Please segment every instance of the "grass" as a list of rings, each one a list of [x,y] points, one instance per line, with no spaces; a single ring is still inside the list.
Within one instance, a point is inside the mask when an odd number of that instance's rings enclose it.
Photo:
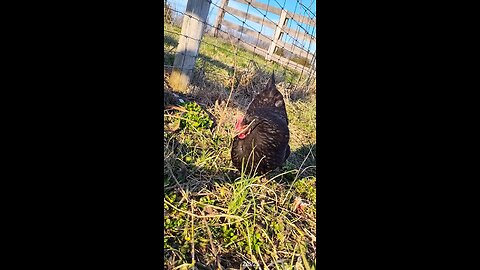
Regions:
[[[258,265],[264,269],[316,269],[315,251],[316,247],[316,174],[315,161],[316,139],[316,105],[314,93],[292,87],[299,74],[292,71],[285,72],[277,86],[284,95],[289,119],[291,154],[284,167],[264,176],[251,176],[245,172],[238,172],[231,164],[230,149],[234,134],[235,115],[245,110],[254,93],[264,86],[274,65],[268,64],[271,69],[262,66],[263,59],[254,57],[248,52],[234,48],[225,41],[206,36],[205,40],[209,43],[218,45],[217,51],[202,44],[199,52],[203,58],[197,61],[197,69],[187,92],[178,94],[189,100],[183,103],[168,102],[164,115],[164,186],[165,190],[164,209],[164,253],[165,269],[258,269]],[[164,48],[167,56],[169,49],[174,48],[178,36],[165,32]],[[173,93],[166,84],[164,92]],[[228,50],[221,53],[221,47]],[[238,56],[244,54],[246,59]]]
[[[306,74],[301,74],[295,70],[291,70],[282,66],[275,62],[268,62],[264,58],[249,51],[235,46],[236,41],[228,41],[220,38],[216,38],[206,33],[202,40],[199,51],[199,56],[195,67],[204,70],[208,79],[226,82],[225,79],[227,79],[232,75],[233,71],[231,67],[235,65],[238,68],[248,68],[252,62],[261,67],[261,69],[268,73],[274,71],[283,78],[286,83],[291,84],[300,84],[305,78]],[[175,52],[179,37],[181,33],[181,28],[170,24],[165,24],[164,29],[164,36],[165,40],[164,45],[165,56],[164,65],[173,65]]]

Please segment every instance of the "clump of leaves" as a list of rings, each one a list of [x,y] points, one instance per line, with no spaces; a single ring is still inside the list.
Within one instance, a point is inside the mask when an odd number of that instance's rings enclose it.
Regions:
[[[294,186],[298,194],[312,202],[314,205],[316,202],[316,177],[306,177],[301,179],[295,183],[294,182]]]
[[[275,63],[265,63],[263,59],[254,59],[239,49],[236,54],[230,54],[231,44],[207,35],[208,43],[200,48],[200,54],[206,56],[195,63],[201,70],[196,82],[203,87],[193,88],[192,96],[197,96],[196,102],[181,102],[177,97],[171,102],[166,102],[164,116],[165,137],[164,141],[166,171],[164,175],[166,188],[164,210],[164,250],[165,269],[183,269],[195,267],[237,269],[247,265],[249,269],[257,268],[314,270],[316,242],[315,175],[316,125],[315,100],[301,94],[294,86],[299,83],[299,74]],[[283,168],[270,173],[268,177],[250,177],[247,172],[242,172],[240,177],[233,180],[230,156],[232,123],[220,122],[215,132],[211,132],[216,117],[223,117],[223,104],[214,105],[211,115],[199,103],[209,107],[217,101],[226,100],[232,85],[236,88],[231,100],[239,109],[249,100],[240,88],[244,87],[250,90],[259,84],[263,85],[273,69],[280,78],[278,86],[284,93],[289,118],[291,155]],[[165,57],[173,61],[171,48],[175,48],[181,29],[167,24],[166,29],[175,33],[170,41],[165,31]],[[229,65],[236,64],[237,69],[234,77],[232,69],[220,68],[209,60],[221,61]],[[216,91],[206,94],[199,92],[210,87]],[[249,58],[260,65],[250,66]],[[181,192],[184,187],[188,188],[186,193]],[[237,59],[228,58],[233,55],[237,55]]]
[[[184,129],[197,128],[209,129],[213,126],[213,122],[210,118],[208,114],[202,109],[200,105],[194,102],[188,102],[183,106],[187,111],[183,116],[183,117],[180,121],[180,128]]]
[[[195,102],[186,102],[179,106],[169,106],[168,112],[164,113],[165,124],[164,126],[166,130],[171,131],[185,130],[186,131],[202,131],[210,129],[213,127],[214,123],[210,116],[200,105]],[[189,140],[188,138],[185,140]]]

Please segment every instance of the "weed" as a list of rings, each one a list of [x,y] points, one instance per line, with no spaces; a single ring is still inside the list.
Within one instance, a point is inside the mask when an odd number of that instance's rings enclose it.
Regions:
[[[164,253],[165,269],[211,269],[228,268],[239,269],[247,265],[271,269],[312,269],[315,265],[316,234],[315,181],[316,103],[312,96],[297,85],[299,78],[298,72],[286,70],[282,73],[274,73],[281,79],[277,86],[284,95],[289,121],[291,154],[284,167],[266,176],[258,175],[252,176],[246,171],[238,172],[231,164],[230,153],[234,132],[235,115],[244,110],[257,91],[263,88],[272,70],[280,70],[279,66],[271,63],[242,49],[238,49],[236,55],[232,55],[232,45],[228,42],[206,35],[202,43],[191,87],[186,94],[191,100],[178,105],[168,107],[164,114],[164,160],[164,185],[165,189],[164,208]],[[173,63],[172,54],[180,29],[171,25],[166,25],[164,50],[171,57],[165,60]],[[301,209],[297,207],[299,200],[303,203]],[[172,92],[167,85],[164,90]]]

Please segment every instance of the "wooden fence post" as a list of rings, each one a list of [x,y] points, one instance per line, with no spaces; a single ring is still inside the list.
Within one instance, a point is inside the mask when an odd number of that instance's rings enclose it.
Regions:
[[[195,64],[201,40],[203,36],[203,32],[210,6],[210,0],[188,0],[185,14],[183,20],[181,32],[173,66],[174,66],[172,73],[169,80],[169,83],[174,90],[184,91],[187,89]]]
[[[281,35],[283,32],[283,27],[286,23],[287,19],[287,11],[284,9],[282,9],[282,10],[279,21],[274,34],[272,43],[271,43],[266,56],[265,55],[265,59],[268,61],[272,59],[271,58],[274,52],[276,47],[277,47],[277,43],[281,37]]]
[[[215,20],[212,31],[213,31],[213,36],[216,37],[218,36],[218,33],[222,23],[224,17],[225,11],[225,7],[229,5],[228,4],[229,0],[222,0],[219,9],[218,14]]]

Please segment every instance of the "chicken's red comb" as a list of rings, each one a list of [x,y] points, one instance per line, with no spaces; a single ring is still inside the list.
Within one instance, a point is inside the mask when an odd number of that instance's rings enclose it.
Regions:
[[[237,120],[235,125],[235,129],[238,131],[241,131],[242,129],[242,124],[241,124],[243,120],[244,116],[240,114],[240,115],[237,116]]]

